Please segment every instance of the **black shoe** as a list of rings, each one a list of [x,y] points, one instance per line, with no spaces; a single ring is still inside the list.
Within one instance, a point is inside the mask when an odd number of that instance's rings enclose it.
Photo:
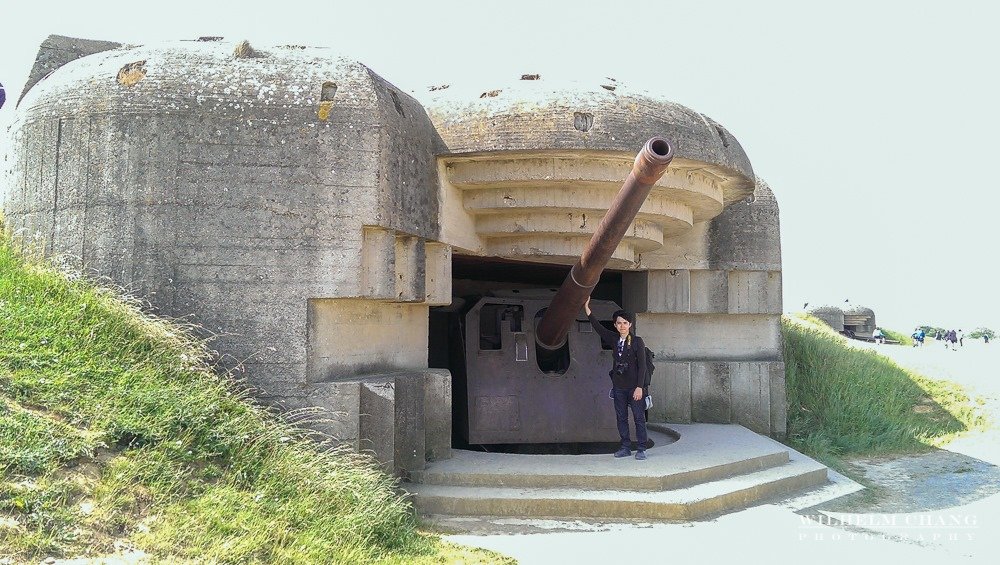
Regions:
[[[614,458],[620,458],[627,457],[631,455],[631,449],[623,447],[614,453]]]

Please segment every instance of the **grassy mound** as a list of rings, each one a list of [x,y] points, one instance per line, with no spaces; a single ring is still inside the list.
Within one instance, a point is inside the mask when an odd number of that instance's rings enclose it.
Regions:
[[[836,467],[841,457],[879,455],[923,451],[946,442],[959,433],[973,429],[984,429],[987,423],[960,386],[949,382],[931,380],[899,366],[893,361],[870,350],[850,347],[849,342],[816,318],[804,316],[783,317],[784,350],[788,405],[788,440],[792,446]]]
[[[901,345],[908,346],[913,346],[914,340],[909,334],[905,334],[897,331],[885,328],[882,328],[884,336],[888,339],[896,342]]]
[[[206,348],[180,326],[146,316],[134,305],[81,279],[72,280],[17,253],[6,238],[0,242],[0,558],[25,559],[108,554],[133,547],[161,561],[366,563],[371,562],[498,562],[507,560],[486,552],[460,549],[416,531],[413,511],[390,477],[378,469],[370,458],[341,450],[325,451],[271,414],[247,401],[228,379],[213,373]]]

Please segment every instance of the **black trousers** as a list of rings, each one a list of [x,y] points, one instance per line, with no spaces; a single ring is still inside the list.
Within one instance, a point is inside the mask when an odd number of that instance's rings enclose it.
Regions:
[[[648,439],[645,416],[645,403],[643,398],[638,401],[633,400],[634,389],[625,389],[613,388],[613,397],[618,429],[622,447],[630,448],[631,442],[628,421],[628,410],[631,409],[636,430],[638,449],[645,450]]]

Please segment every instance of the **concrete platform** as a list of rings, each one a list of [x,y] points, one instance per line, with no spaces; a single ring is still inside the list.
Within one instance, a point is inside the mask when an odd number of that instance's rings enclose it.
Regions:
[[[688,520],[729,512],[766,500],[819,487],[828,483],[827,468],[782,444],[737,425],[705,424],[665,425],[653,424],[649,428],[656,445],[647,451],[648,459],[640,462],[632,458],[615,459],[610,455],[515,455],[454,450],[454,458],[429,464],[425,470],[414,473],[403,487],[412,494],[417,511],[426,515],[507,516],[529,517]]]

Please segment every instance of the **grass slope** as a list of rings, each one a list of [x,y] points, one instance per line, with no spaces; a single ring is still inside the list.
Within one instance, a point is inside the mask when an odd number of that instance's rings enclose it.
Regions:
[[[912,346],[914,341],[910,335],[886,328],[881,328],[886,339],[894,341],[901,345],[908,346]]]
[[[901,367],[891,360],[870,350],[851,347],[849,341],[815,318],[803,315],[782,318],[788,406],[788,440],[791,446],[844,471],[843,459],[858,456],[872,456],[925,451],[946,442],[959,433],[969,430],[986,428],[987,421],[958,384],[942,381],[935,381]]]
[[[136,548],[161,561],[365,563],[508,562],[488,552],[458,548],[417,532],[411,506],[396,490],[396,484],[367,457],[341,450],[325,451],[268,412],[247,401],[228,380],[212,371],[207,350],[178,325],[145,316],[132,304],[81,279],[72,280],[15,252],[7,239],[0,240],[0,559],[106,555],[124,547]]]

